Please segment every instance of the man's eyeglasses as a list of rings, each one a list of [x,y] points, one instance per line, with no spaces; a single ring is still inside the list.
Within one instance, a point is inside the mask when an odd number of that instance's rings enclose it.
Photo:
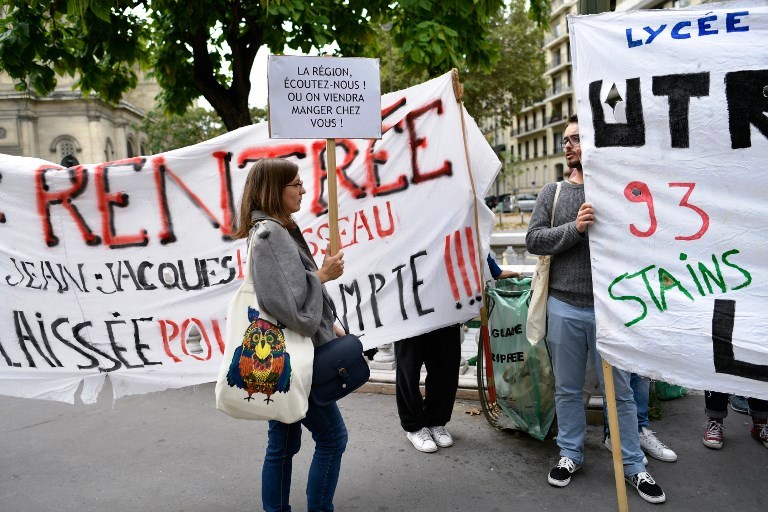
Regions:
[[[578,146],[579,146],[580,142],[580,138],[578,133],[567,137],[564,137],[561,141],[561,145],[564,150],[566,146],[569,142],[573,147]]]
[[[294,187],[303,188],[303,183],[302,181],[298,181],[298,182],[285,185],[287,187]]]

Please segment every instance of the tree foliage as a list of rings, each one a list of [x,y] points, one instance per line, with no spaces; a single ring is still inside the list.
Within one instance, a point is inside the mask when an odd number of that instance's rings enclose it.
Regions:
[[[523,0],[512,0],[508,10],[500,16],[493,19],[489,39],[498,46],[500,57],[491,70],[477,69],[467,69],[465,73],[465,91],[464,100],[467,110],[476,118],[496,118],[503,127],[511,124],[513,116],[524,107],[542,98],[546,87],[546,82],[543,76],[545,69],[544,55],[541,50],[543,38],[542,28],[532,22],[525,10]]]
[[[274,53],[282,53],[287,47],[307,53],[333,46],[339,56],[380,55],[386,42],[382,41],[380,27],[387,24],[402,67],[407,72],[435,76],[457,66],[488,70],[498,58],[496,42],[487,38],[491,19],[503,8],[504,0],[261,0],[197,0],[190,2],[175,0],[55,0],[47,3],[33,0],[1,0],[5,15],[4,33],[0,36],[0,67],[18,81],[18,87],[44,95],[52,91],[56,83],[55,73],[78,77],[77,85],[85,94],[92,92],[113,103],[136,83],[139,66],[149,69],[161,87],[160,106],[170,113],[181,114],[201,95],[211,104],[229,130],[252,123],[248,109],[251,70],[257,51],[264,46]]]

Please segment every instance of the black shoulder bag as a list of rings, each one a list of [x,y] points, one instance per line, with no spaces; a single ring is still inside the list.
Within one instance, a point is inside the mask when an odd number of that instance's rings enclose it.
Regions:
[[[332,309],[336,318],[344,328],[346,334],[316,348],[314,355],[313,374],[310,398],[319,405],[327,405],[340,399],[362,386],[370,378],[370,369],[364,356],[362,343],[356,335],[349,334],[349,330],[345,324],[339,320],[332,303],[323,295],[324,299]]]

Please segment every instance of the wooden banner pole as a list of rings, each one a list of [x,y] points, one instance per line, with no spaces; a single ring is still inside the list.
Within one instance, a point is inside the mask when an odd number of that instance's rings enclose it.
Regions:
[[[628,506],[621,450],[621,444],[615,396],[615,389],[612,369],[611,365],[601,358],[604,378],[604,386],[609,426],[614,473],[617,493],[618,507],[619,512],[628,512]]]
[[[327,182],[328,188],[328,217],[330,232],[330,255],[336,255],[339,250],[338,206],[336,170],[336,143],[335,139],[326,139]]]
[[[477,264],[479,269],[485,268],[486,260],[481,247],[480,239],[479,216],[477,202],[477,194],[472,171],[466,134],[466,125],[463,110],[463,86],[459,79],[458,71],[455,67],[452,71],[452,80],[454,92],[460,111],[461,127],[464,149],[470,184],[474,200],[474,216]],[[495,380],[493,372],[488,331],[487,298],[484,290],[481,290],[482,304],[480,309],[481,329],[481,342],[483,346],[486,362],[485,366],[486,372],[486,381],[488,385],[488,394],[491,404],[496,402]],[[481,270],[480,275],[485,275]]]

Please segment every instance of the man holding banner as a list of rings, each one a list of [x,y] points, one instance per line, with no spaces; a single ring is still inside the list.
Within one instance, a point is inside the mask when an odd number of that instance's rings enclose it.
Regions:
[[[600,368],[600,357],[596,347],[596,331],[588,234],[586,229],[594,224],[595,213],[591,204],[585,202],[578,118],[571,115],[562,142],[568,167],[573,168],[569,178],[562,184],[557,203],[553,205],[556,187],[555,183],[546,184],[537,199],[526,237],[526,246],[530,253],[540,255],[553,255],[550,271],[547,307],[547,336],[555,377],[555,399],[558,427],[557,443],[560,448],[560,460],[548,475],[548,482],[557,488],[569,485],[572,475],[582,466],[586,425],[582,394],[589,352],[594,354],[596,366]],[[645,468],[637,427],[636,407],[631,389],[629,372],[614,368],[613,372],[625,477],[638,491],[641,497],[650,503],[663,503],[667,497]],[[597,372],[601,387],[605,387],[602,372]]]

